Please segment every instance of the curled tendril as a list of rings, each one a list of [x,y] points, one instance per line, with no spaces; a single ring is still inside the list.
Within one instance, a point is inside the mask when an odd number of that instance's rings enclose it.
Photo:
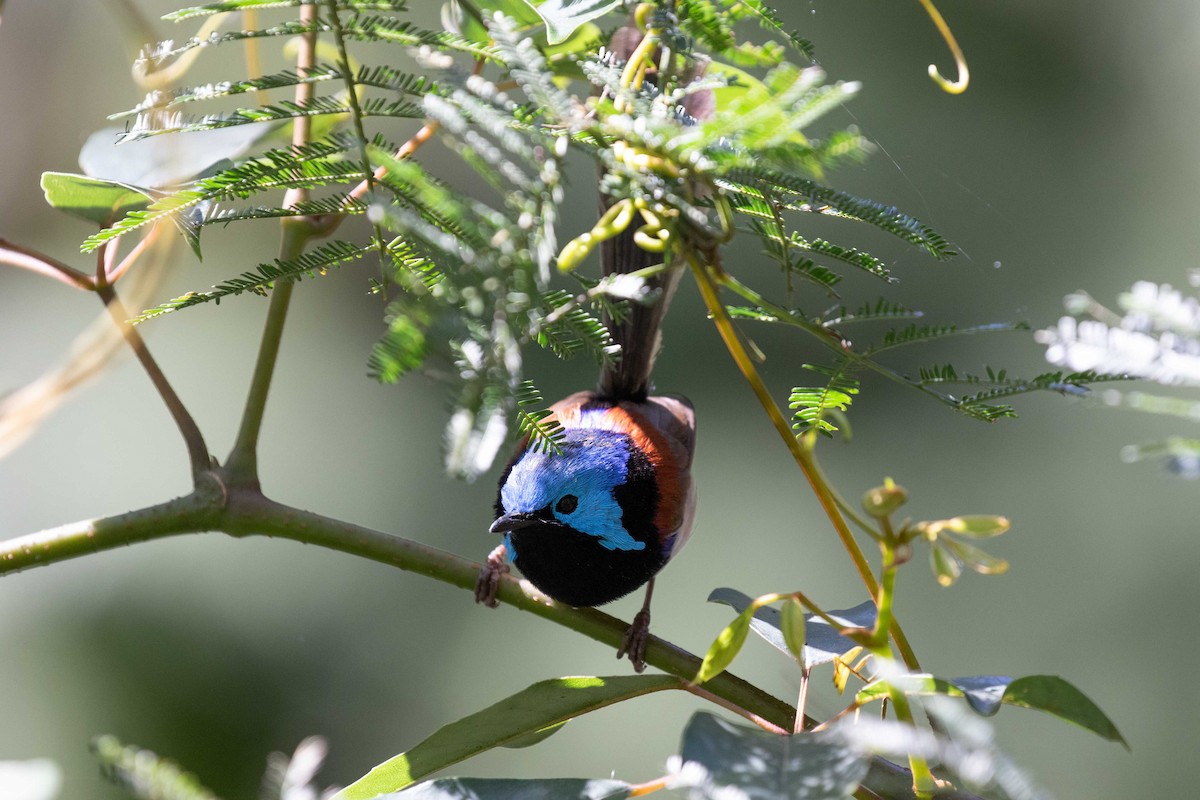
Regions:
[[[952,94],[960,94],[965,91],[969,83],[969,69],[962,51],[949,27],[931,0],[918,0],[922,5],[950,50],[955,60],[958,74],[957,80],[951,82],[941,75],[936,65],[929,65],[928,72],[931,78],[946,92]]]

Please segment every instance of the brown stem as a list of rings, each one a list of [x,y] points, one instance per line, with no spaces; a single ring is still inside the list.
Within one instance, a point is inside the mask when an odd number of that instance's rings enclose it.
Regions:
[[[0,263],[28,270],[51,278],[77,289],[95,291],[94,282],[90,276],[60,261],[31,249],[17,245],[0,237]]]
[[[160,237],[163,226],[157,224],[152,226],[148,234],[139,241],[124,259],[114,266],[106,263],[104,281],[110,284],[114,283],[148,251],[157,241]]]
[[[129,314],[117,296],[114,288],[106,282],[95,289],[127,342],[136,355],[175,422],[185,441],[194,480],[211,468],[211,458],[200,429],[152,356],[138,331],[128,322]]]

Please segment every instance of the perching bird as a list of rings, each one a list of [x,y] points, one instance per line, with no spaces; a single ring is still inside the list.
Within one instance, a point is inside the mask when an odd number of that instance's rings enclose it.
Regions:
[[[695,441],[694,411],[686,399],[675,396],[647,396],[648,373],[654,357],[642,358],[637,347],[626,348],[626,360],[642,360],[645,373],[634,385],[623,385],[613,369],[604,371],[598,391],[576,393],[550,407],[565,433],[557,454],[527,448],[524,442],[501,477],[492,532],[504,535],[503,542],[489,557],[477,588],[477,599],[494,606],[498,578],[511,560],[534,586],[553,599],[575,606],[595,606],[610,602],[648,584],[645,603],[627,634],[617,657],[628,654],[638,672],[644,668],[643,655],[650,617],[649,606],[655,575],[685,543],[691,531],[696,492],[690,474]],[[662,316],[651,308],[634,310],[630,320],[617,329],[629,333],[634,317]],[[657,335],[649,336],[650,348],[657,348]]]
[[[503,534],[503,543],[490,554],[476,587],[476,600],[494,606],[499,578],[513,562],[533,585],[551,598],[574,606],[595,606],[611,602],[647,584],[645,600],[616,655],[628,655],[636,670],[643,671],[654,577],[681,548],[691,532],[696,493],[690,473],[695,445],[695,418],[691,402],[680,396],[650,396],[651,372],[661,344],[661,324],[681,274],[681,264],[646,280],[657,296],[651,305],[631,304],[628,315],[619,322],[605,320],[622,353],[618,362],[603,367],[596,391],[576,393],[550,407],[565,433],[558,455],[529,449],[523,441],[501,477],[491,533]],[[661,263],[665,255],[644,251],[634,243],[634,225],[600,245],[603,274],[629,273]],[[644,35],[632,20],[614,35],[610,49],[618,59],[628,59]],[[691,93],[684,106],[694,118],[708,118],[713,111],[711,91]]]

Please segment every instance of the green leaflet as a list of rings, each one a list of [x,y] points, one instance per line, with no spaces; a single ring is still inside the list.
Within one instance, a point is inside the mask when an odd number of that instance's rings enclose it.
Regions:
[[[132,211],[142,210],[151,202],[152,196],[148,189],[119,182],[104,180],[71,173],[43,172],[41,184],[47,203],[52,207],[71,215],[103,226],[108,225]]]
[[[612,677],[568,677],[539,682],[489,707],[443,727],[411,750],[386,761],[335,795],[334,800],[369,800],[381,794],[397,791],[438,770],[494,747],[508,745],[575,717],[620,701],[663,690],[685,688],[684,680],[671,676],[636,675]]]
[[[881,680],[871,683],[858,692],[855,700],[861,704],[886,697],[892,685],[911,695],[929,695],[940,694],[965,698],[974,711],[986,716],[994,715],[1005,704],[1040,710],[1089,730],[1107,740],[1119,743],[1128,749],[1128,744],[1113,723],[1091,699],[1069,682],[1058,676],[1037,675],[1014,679],[1003,676],[976,676],[948,679],[940,679],[928,674],[914,674],[892,679],[890,683]]]

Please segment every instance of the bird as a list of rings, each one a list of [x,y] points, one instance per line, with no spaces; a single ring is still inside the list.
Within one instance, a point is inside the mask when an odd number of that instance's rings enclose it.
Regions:
[[[626,634],[617,657],[628,655],[638,673],[643,670],[655,576],[688,541],[693,524],[697,493],[691,474],[695,445],[696,420],[693,405],[681,395],[649,395],[649,376],[659,344],[658,328],[668,299],[666,291],[652,308],[633,307],[627,320],[613,326],[614,337],[623,345],[622,359],[603,370],[596,390],[576,392],[551,406],[551,417],[563,429],[556,451],[530,446],[528,437],[520,443],[501,475],[490,532],[503,537],[480,572],[475,599],[493,607],[500,577],[512,562],[543,595],[572,606],[602,606],[647,585],[645,601]],[[671,290],[678,276],[666,276],[662,289]]]
[[[618,657],[628,654],[638,672],[644,670],[644,651],[650,623],[649,605],[655,576],[689,539],[694,517],[696,491],[690,474],[695,445],[695,414],[691,403],[678,395],[623,399],[594,390],[574,393],[550,407],[563,432],[557,452],[521,445],[501,476],[490,532],[504,537],[482,570],[476,596],[479,601],[494,605],[497,582],[511,561],[542,594],[572,606],[603,606],[647,584],[646,599],[624,639]]]
[[[633,272],[662,263],[665,269],[646,279],[652,303],[633,303],[619,320],[606,315],[604,321],[620,351],[619,360],[604,362],[595,390],[577,392],[552,405],[546,423],[557,422],[563,430],[556,451],[530,446],[529,436],[521,441],[501,474],[490,532],[503,537],[480,570],[475,600],[494,607],[500,579],[513,563],[542,594],[571,606],[600,606],[647,586],[643,605],[626,632],[616,657],[628,656],[636,672],[644,671],[655,575],[677,554],[690,537],[696,508],[696,490],[691,471],[697,439],[694,405],[681,395],[651,394],[651,374],[661,346],[662,323],[684,268],[681,263],[637,246],[632,225],[599,245],[603,275]],[[633,21],[615,34],[611,45],[618,58],[628,58],[642,36]],[[711,114],[710,101],[705,106],[692,109],[705,118]],[[601,198],[600,210],[603,214],[611,201]]]

